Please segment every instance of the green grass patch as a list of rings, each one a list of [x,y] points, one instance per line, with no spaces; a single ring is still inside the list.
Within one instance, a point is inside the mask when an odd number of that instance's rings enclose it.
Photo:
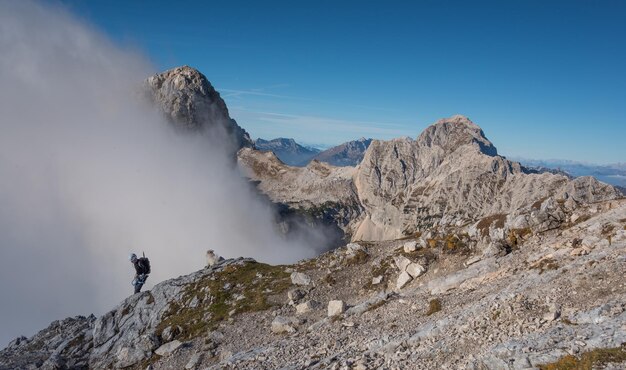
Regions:
[[[242,265],[230,265],[219,271],[187,286],[183,291],[181,301],[170,303],[168,311],[164,314],[164,318],[157,328],[157,334],[161,334],[166,327],[179,325],[183,330],[179,338],[186,339],[193,338],[207,331],[215,328],[219,322],[229,318],[229,313],[234,310],[236,315],[241,313],[265,310],[271,307],[272,303],[268,301],[268,296],[284,292],[291,286],[291,281],[288,273],[284,272],[284,266],[273,266],[256,262],[249,262]],[[198,306],[189,308],[188,303],[195,298],[198,300]],[[226,284],[230,285],[230,289],[223,289]],[[244,297],[236,301],[236,296]]]
[[[343,264],[346,266],[355,266],[360,265],[366,263],[369,259],[370,257],[368,253],[362,250],[357,250],[352,256],[348,256],[344,261]]]
[[[624,342],[620,347],[600,349],[597,349],[585,352],[579,356],[567,355],[552,363],[539,365],[540,370],[591,370],[595,368],[601,368],[608,364],[619,364],[626,363],[626,345]]]
[[[428,316],[432,315],[442,310],[442,305],[440,300],[438,299],[433,299],[429,301],[429,307],[426,313],[427,317]]]

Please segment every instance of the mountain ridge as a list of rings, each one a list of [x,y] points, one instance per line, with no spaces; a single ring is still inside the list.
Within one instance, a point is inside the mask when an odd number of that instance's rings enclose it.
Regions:
[[[381,240],[409,235],[423,228],[441,224],[468,223],[493,214],[501,213],[514,215],[516,211],[527,208],[537,200],[551,196],[570,198],[577,202],[590,202],[617,198],[622,195],[615,188],[590,178],[570,179],[564,176],[547,173],[531,173],[518,163],[497,155],[497,150],[478,126],[464,116],[454,116],[448,119],[443,119],[426,128],[416,139],[400,138],[387,141],[373,140],[365,153],[362,162],[356,167],[337,167],[320,163],[315,165],[324,171],[302,170],[274,163],[266,157],[258,156],[252,148],[239,151],[239,162],[252,180],[258,181],[258,189],[274,201],[288,204],[295,209],[329,206],[335,214],[342,214],[340,225],[353,240]],[[346,219],[342,210],[350,210],[351,217]],[[263,171],[266,166],[273,169],[270,174]]]

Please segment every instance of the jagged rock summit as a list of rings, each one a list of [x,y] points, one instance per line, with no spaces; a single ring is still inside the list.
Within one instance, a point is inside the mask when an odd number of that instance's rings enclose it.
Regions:
[[[181,66],[153,75],[146,80],[146,85],[149,95],[170,121],[177,127],[184,130],[201,131],[220,130],[220,134],[225,133],[232,141],[232,145],[237,149],[244,147],[252,147],[253,143],[247,132],[243,129],[230,117],[226,104],[205,76],[197,70],[188,66]]]
[[[424,130],[417,139],[417,146],[436,148],[435,147],[441,148],[445,154],[449,154],[461,147],[469,144],[477,147],[481,153],[491,156],[497,156],[497,150],[484,134],[481,128],[466,117],[462,115],[456,115],[449,118],[440,120],[435,123]]]

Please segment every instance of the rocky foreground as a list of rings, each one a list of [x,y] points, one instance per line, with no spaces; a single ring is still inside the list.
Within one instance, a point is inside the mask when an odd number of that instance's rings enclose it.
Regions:
[[[612,369],[622,369],[626,364],[626,200],[622,199],[569,208],[562,199],[548,198],[522,215],[528,224],[541,225],[537,220],[560,215],[562,221],[545,231],[535,226],[516,228],[521,219],[489,219],[458,228],[436,228],[404,240],[354,243],[291,266],[271,266],[243,258],[223,260],[198,272],[159,284],[153,289],[130,297],[103,317],[77,317],[55,322],[31,338],[18,338],[0,353],[0,369],[103,369],[107,368],[154,369],[306,369],[434,369],[508,369],[555,368],[547,364],[579,360]]]

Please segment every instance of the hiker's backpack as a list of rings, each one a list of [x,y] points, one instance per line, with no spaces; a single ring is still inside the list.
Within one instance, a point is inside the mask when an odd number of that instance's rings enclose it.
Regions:
[[[151,272],[150,262],[148,258],[144,256],[144,257],[139,258],[138,261],[139,266],[142,268],[142,273],[145,274],[150,274]]]

